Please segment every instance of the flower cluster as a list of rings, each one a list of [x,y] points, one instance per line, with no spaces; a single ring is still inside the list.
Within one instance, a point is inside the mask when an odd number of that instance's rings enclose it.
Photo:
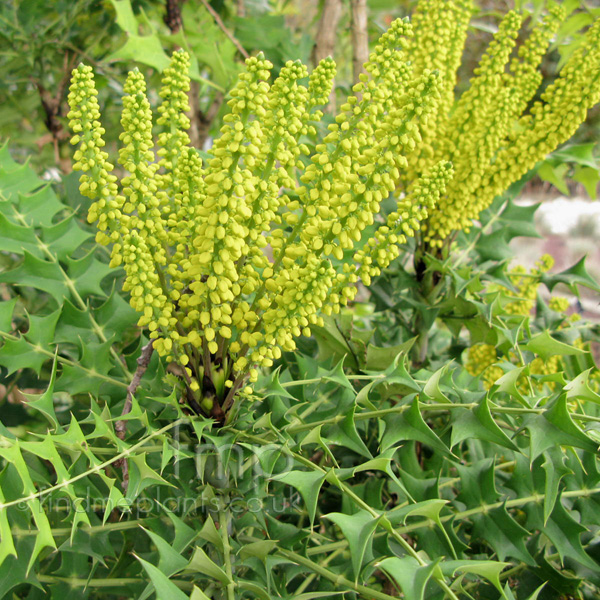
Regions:
[[[163,75],[158,112],[158,152],[154,151],[152,112],[141,73],[130,72],[125,86],[119,163],[124,171],[119,186],[103,147],[96,92],[90,67],[80,66],[74,71],[69,102],[78,170],[82,171],[81,191],[94,200],[88,219],[98,223],[98,243],[112,243],[111,264],[125,268],[124,289],[130,292],[132,305],[140,314],[139,325],[148,328],[157,353],[178,364],[189,395],[209,414],[223,415],[247,381],[256,381],[259,367],[268,367],[286,351],[295,350],[295,337],[310,334],[310,326],[322,323],[322,314],[333,314],[354,297],[359,277],[367,283],[398,255],[398,245],[417,232],[450,182],[454,169],[446,159],[432,164],[382,224],[379,216],[381,202],[389,196],[419,145],[430,115],[435,115],[443,94],[439,74],[428,68],[413,68],[406,51],[413,30],[407,19],[395,21],[377,44],[365,67],[366,71],[323,140],[315,145],[316,125],[324,113],[318,108],[329,98],[336,64],[325,58],[310,74],[302,63],[288,61],[271,83],[271,63],[261,54],[246,61],[246,68],[230,93],[229,111],[205,165],[188,141],[188,54],[178,50]]]
[[[421,74],[424,70],[438,71],[440,80],[440,100],[434,109],[426,126],[421,131],[422,141],[416,151],[409,158],[409,167],[402,179],[408,186],[417,178],[419,173],[426,172],[434,162],[435,145],[440,138],[440,134],[446,130],[447,124],[455,99],[456,74],[461,61],[467,35],[467,29],[473,10],[473,0],[419,0],[411,19],[415,33],[411,40],[408,50],[415,74]],[[444,157],[438,152],[439,161]]]
[[[409,194],[398,202],[397,209],[388,215],[386,225],[379,227],[374,236],[368,240],[367,244],[356,253],[355,260],[360,264],[359,271],[360,277],[365,284],[369,285],[372,278],[377,276],[394,260],[399,256],[400,250],[398,244],[406,242],[407,237],[413,237],[420,227],[421,222],[427,218],[429,212],[433,210],[447,186],[453,175],[454,171],[451,163],[441,162],[433,167],[426,175],[419,179]]]
[[[496,347],[490,344],[479,343],[472,346],[468,349],[465,365],[466,370],[473,376],[481,376],[485,389],[491,388],[495,383],[504,373],[501,367],[495,363],[499,361]]]
[[[477,344],[469,348],[465,365],[466,370],[473,376],[481,376],[485,390],[490,388],[506,373],[498,363],[502,361],[508,362],[521,366],[525,366],[520,363],[515,352],[511,350],[505,355],[499,355],[496,347],[490,344]],[[536,377],[564,372],[565,368],[561,356],[555,355],[544,360],[540,357],[535,357],[527,364],[529,377],[523,374],[518,379],[516,385],[519,391],[524,394],[530,393],[532,389],[542,391],[545,384],[553,391],[556,383],[552,381],[541,382],[536,381]]]
[[[108,160],[108,153],[102,150],[105,144],[102,137],[105,132],[100,123],[100,112],[91,67],[81,65],[73,74],[68,100],[71,107],[69,114],[69,126],[74,133],[71,142],[80,146],[75,152],[73,169],[82,172],[80,179],[80,194],[95,200],[88,212],[89,223],[97,222],[98,232],[96,238],[99,243],[107,244],[119,239],[119,228],[120,202],[118,198],[117,177],[111,174],[114,167]],[[109,230],[110,236],[105,232]]]
[[[452,232],[468,229],[484,208],[547,155],[572,136],[590,108],[600,100],[600,22],[596,21],[588,30],[582,42],[567,60],[554,83],[542,93],[539,101],[531,103],[542,81],[539,65],[565,14],[561,6],[554,6],[545,18],[533,28],[527,39],[514,51],[522,20],[521,14],[513,11],[506,15],[475,72],[468,89],[455,101],[453,90],[458,66],[473,2],[468,0],[420,0],[414,19],[417,32],[410,50],[417,69],[434,68],[439,70],[441,99],[434,114],[422,133],[423,141],[418,152],[412,155],[409,166],[401,180],[406,190],[417,177],[442,160],[452,161],[456,174],[423,227],[422,236],[426,246],[438,248],[453,239]]]
[[[488,292],[501,291],[506,298],[515,299],[506,303],[503,308],[504,314],[529,316],[534,307],[537,298],[541,275],[551,269],[555,262],[551,255],[544,254],[532,269],[528,272],[526,268],[520,265],[515,266],[509,275],[510,282],[513,287],[504,287],[500,285],[493,285],[488,287]],[[496,364],[500,359],[495,346],[488,344],[476,344],[468,349],[465,364],[466,370],[474,376],[482,375],[484,385],[488,390],[503,374],[501,367]],[[538,357],[532,360],[530,367],[530,374],[545,374],[557,372],[555,369],[559,367],[559,357],[551,357],[546,363]],[[510,362],[518,362],[515,354],[511,349],[504,358]],[[558,298],[550,300],[555,305],[562,304],[564,299]],[[527,386],[524,376],[518,385]]]
[[[485,389],[491,388],[504,373],[499,363],[506,362],[519,366],[528,366],[527,372],[530,377],[523,375],[517,380],[517,387],[524,395],[533,391],[542,391],[545,386],[553,390],[556,384],[552,380],[540,381],[541,377],[569,371],[562,356],[555,355],[544,358],[534,356],[525,365],[521,354],[517,355],[513,348],[503,351],[490,344],[480,343],[469,347],[466,353],[465,368],[472,376],[481,376]],[[502,314],[529,316],[536,305],[541,278],[554,264],[554,259],[546,253],[529,272],[523,266],[515,266],[509,275],[512,288],[495,285],[487,287],[488,291],[501,291],[508,298],[515,298],[504,305]],[[580,319],[580,315],[576,312],[568,314],[570,303],[568,299],[560,296],[552,296],[548,302],[548,308],[558,315],[557,330],[564,330],[570,327]],[[593,368],[589,375],[589,385],[596,390],[600,381],[600,370]],[[580,334],[571,342],[575,348],[586,349],[586,343]]]
[[[554,260],[552,256],[548,254],[544,254],[532,269],[528,273],[524,266],[519,265],[515,266],[509,276],[511,282],[513,286],[512,290],[506,288],[503,290],[508,297],[515,298],[515,301],[509,302],[504,308],[505,314],[524,315],[529,315],[534,307],[537,296],[540,283],[540,276],[551,269],[554,265]]]

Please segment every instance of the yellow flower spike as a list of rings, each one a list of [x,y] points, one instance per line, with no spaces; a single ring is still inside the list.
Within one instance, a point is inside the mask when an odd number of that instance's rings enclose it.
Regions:
[[[152,148],[154,144],[152,136],[152,115],[149,102],[146,97],[146,85],[142,74],[137,69],[129,73],[124,89],[126,94],[123,98],[123,108],[121,122],[124,131],[118,136],[123,145],[119,152],[119,163],[131,174],[122,179],[123,193],[131,213],[135,211],[142,212],[150,222],[142,226],[152,231],[155,227],[154,219],[160,219],[160,214],[154,207],[154,195],[157,189],[153,179],[158,166],[154,163],[155,157]]]
[[[556,4],[548,13],[541,22],[536,25],[526,41],[519,47],[518,56],[512,60],[509,73],[504,73],[505,85],[511,88],[511,94],[514,100],[514,117],[520,116],[535,93],[542,81],[542,74],[537,70],[552,39],[566,15],[564,7]]]
[[[190,81],[188,73],[190,62],[189,55],[184,50],[179,50],[173,53],[169,67],[163,72],[160,96],[163,101],[158,109],[159,117],[156,123],[164,129],[158,136],[158,145],[160,149],[158,153],[160,157],[159,165],[165,172],[160,175],[160,182],[164,191],[173,193],[179,190],[174,172],[177,166],[178,159],[184,149],[188,148],[190,141],[187,132],[191,123],[186,114],[190,109],[187,95],[190,88]]]
[[[456,101],[445,126],[434,125],[435,135],[422,131],[425,145],[418,158],[409,157],[410,167],[402,178],[405,188],[433,161],[446,159],[452,162],[456,171],[455,180],[424,227],[423,238],[432,248],[441,247],[452,232],[469,228],[472,222],[492,201],[559,145],[572,136],[588,109],[600,100],[600,84],[597,74],[600,61],[600,25],[595,21],[587,31],[583,41],[568,59],[554,82],[541,94],[541,98],[523,115],[543,79],[538,70],[542,57],[565,15],[563,7],[554,6],[541,23],[536,25],[506,69],[520,24],[521,17],[513,12],[507,14],[475,73],[469,89]],[[442,3],[435,0],[420,0],[415,23],[418,32],[415,38],[415,72],[423,62],[433,64],[445,51],[432,52],[423,41],[440,27],[432,16],[451,11],[453,2]],[[449,72],[440,66],[444,82]],[[445,103],[442,83],[440,104]],[[461,2],[462,7],[468,9],[467,2]]]
[[[100,113],[94,79],[91,67],[82,64],[73,71],[68,101],[70,108],[68,115],[70,128],[79,134],[73,136],[71,143],[80,147],[74,154],[75,162],[72,169],[82,171],[80,178],[80,193],[95,201],[90,207],[88,214],[88,222],[92,223],[104,216],[107,227],[112,231],[120,231],[120,209],[122,197],[118,196],[117,178],[111,174],[114,167],[108,160],[108,154],[100,149],[106,144],[102,137],[104,130],[99,123]],[[114,218],[107,219],[107,209],[113,209]],[[99,242],[108,242],[104,235]]]
[[[304,64],[289,61],[270,82],[271,63],[261,54],[249,58],[231,93],[221,130],[204,164],[188,142],[188,55],[177,51],[164,73],[158,113],[158,162],[153,154],[152,117],[142,74],[131,72],[125,85],[119,162],[127,172],[119,183],[105,151],[91,69],[82,66],[75,70],[69,98],[77,170],[81,170],[81,191],[93,200],[88,219],[97,223],[99,243],[114,243],[110,263],[125,270],[124,289],[160,355],[182,364],[193,389],[217,372],[227,375],[218,388],[224,396],[213,400],[228,407],[236,391],[257,380],[259,368],[271,366],[286,351],[294,351],[296,337],[310,334],[311,325],[323,326],[323,315],[336,314],[357,295],[357,282],[369,283],[400,254],[399,246],[425,226],[422,236],[433,246],[468,224],[519,171],[524,163],[512,147],[536,160],[568,133],[599,92],[593,69],[598,62],[598,27],[592,27],[581,47],[571,56],[556,83],[548,89],[519,128],[513,123],[535,92],[539,60],[561,17],[558,9],[531,34],[505,72],[521,18],[513,12],[506,17],[468,90],[453,107],[452,88],[472,4],[471,0],[420,0],[413,25],[406,19],[395,20],[375,45],[358,83],[324,138],[312,145],[334,77],[336,63],[326,58],[310,74]],[[535,297],[535,285],[515,278],[511,301],[522,312]],[[383,223],[379,216],[380,206],[402,179],[406,193]],[[536,267],[540,273],[549,266],[544,262]],[[564,112],[565,124],[556,118]]]
[[[556,296],[549,299],[549,308],[554,311],[561,313],[566,313],[570,305],[569,299],[562,297],[558,297]]]
[[[412,61],[414,75],[420,75],[426,70],[439,72],[440,80],[440,100],[432,112],[426,125],[421,128],[422,139],[418,149],[408,157],[409,168],[403,179],[413,181],[422,173],[432,166],[435,160],[435,145],[440,136],[440,132],[444,131],[454,102],[454,91],[457,79],[456,73],[459,66],[466,40],[469,21],[474,9],[474,0],[420,0],[411,18],[415,34],[410,41],[408,51]]]
[[[331,56],[321,60],[317,66],[310,75],[308,88],[309,96],[309,105],[312,107],[327,104],[333,85],[333,80],[336,74],[336,66]],[[323,113],[317,112],[315,120],[319,120]]]
[[[487,390],[504,374],[500,367],[495,365],[498,359],[496,348],[488,344],[477,344],[470,347],[467,352],[467,358],[465,364],[465,368],[471,375],[475,376],[482,375],[484,386]]]
[[[480,139],[479,128],[486,123],[486,118],[493,106],[494,97],[502,85],[504,72],[517,38],[522,18],[516,11],[510,11],[505,16],[500,24],[499,29],[481,60],[468,89],[457,102],[447,128],[448,136],[443,145],[442,152],[454,163],[454,156],[465,143],[470,143],[471,139]],[[452,152],[451,148],[457,148]]]

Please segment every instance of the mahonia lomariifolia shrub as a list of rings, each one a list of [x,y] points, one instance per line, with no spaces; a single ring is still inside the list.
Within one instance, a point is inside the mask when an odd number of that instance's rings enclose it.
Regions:
[[[413,79],[404,47],[412,28],[407,20],[397,20],[382,37],[366,68],[372,77],[361,98],[350,97],[326,139],[311,153],[301,137],[316,134],[314,125],[323,115],[317,107],[327,101],[335,72],[334,61],[325,58],[310,75],[301,62],[288,62],[270,86],[268,82],[272,65],[261,55],[249,58],[229,101],[230,110],[206,165],[188,144],[187,128],[188,54],[176,51],[163,79],[159,111],[158,161],[153,153],[152,116],[141,73],[132,71],[124,88],[120,164],[129,174],[118,182],[104,147],[92,70],[82,65],[74,71],[69,101],[77,170],[83,171],[80,192],[93,199],[88,220],[98,222],[98,243],[113,243],[111,264],[126,269],[125,289],[131,293],[131,304],[141,315],[138,325],[148,327],[156,350],[170,361],[180,362],[188,386],[204,409],[214,414],[216,406],[208,390],[220,400],[219,408],[227,411],[237,390],[248,380],[256,380],[258,366],[270,367],[283,351],[295,349],[294,337],[310,333],[310,325],[323,322],[320,313],[331,314],[354,297],[359,276],[367,280],[376,267],[383,268],[399,255],[398,245],[415,232],[442,192],[453,171],[446,161],[433,165],[362,249],[354,249],[379,212],[381,201],[393,191],[409,154],[419,141],[419,127],[439,98],[439,76],[427,70]]]
[[[132,71],[125,86],[119,164],[127,174],[119,181],[105,151],[92,69],[81,64],[73,73],[69,119],[77,145],[75,169],[82,171],[80,192],[93,200],[88,221],[98,223],[97,242],[112,245],[111,265],[124,267],[132,306],[140,313],[139,326],[148,328],[158,354],[178,363],[189,395],[207,414],[220,418],[257,377],[259,367],[270,367],[283,351],[295,350],[295,339],[354,298],[359,279],[367,285],[400,254],[400,245],[416,234],[427,246],[438,247],[455,231],[469,227],[472,219],[509,185],[573,133],[600,95],[600,22],[595,24],[552,84],[523,116],[542,78],[536,69],[563,14],[559,7],[531,32],[506,71],[522,19],[513,11],[504,18],[467,90],[455,103],[454,86],[473,2],[420,1],[412,25],[408,19],[396,20],[378,42],[356,87],[322,141],[312,148],[308,145],[331,90],[336,65],[326,58],[310,74],[301,62],[288,62],[271,84],[271,64],[262,54],[249,58],[228,103],[230,110],[205,164],[188,142],[188,54],[176,51],[163,77],[155,156],[152,115],[142,74]],[[381,202],[400,186],[404,189],[390,215],[379,217]]]

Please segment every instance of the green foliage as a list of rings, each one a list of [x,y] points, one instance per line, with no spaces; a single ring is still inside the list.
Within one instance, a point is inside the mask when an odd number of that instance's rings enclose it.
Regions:
[[[289,64],[269,88],[247,73],[231,95],[233,108],[203,172],[205,187],[180,166],[199,167],[200,159],[185,143],[186,80],[177,66],[164,68],[155,162],[150,127],[138,127],[142,116],[150,122],[142,75],[133,72],[125,87],[121,165],[113,171],[101,143],[95,94],[74,85],[73,120],[85,145],[76,156],[85,176],[83,190],[94,201],[89,214],[103,224],[96,239],[122,244],[112,255],[91,240],[96,232],[84,222],[89,202],[74,192],[72,180],[62,189],[38,179],[30,164],[13,161],[6,145],[0,149],[0,598],[306,599],[335,597],[387,600],[556,600],[557,598],[597,599],[600,592],[600,376],[590,349],[599,338],[600,327],[573,314],[574,300],[550,295],[599,289],[583,260],[558,274],[545,256],[530,270],[512,264],[511,241],[518,236],[536,236],[534,207],[519,206],[516,197],[524,181],[518,182],[481,212],[469,230],[453,235],[449,253],[438,252],[401,230],[386,254],[387,228],[422,216],[415,206],[431,207],[443,192],[436,177],[450,175],[449,165],[411,185],[407,197],[381,193],[381,213],[362,229],[349,221],[362,206],[328,213],[327,172],[291,189],[296,170],[316,174],[345,143],[357,141],[361,169],[373,166],[368,140],[391,141],[394,131],[369,128],[380,108],[395,111],[396,89],[371,69],[376,85],[363,87],[363,100],[343,109],[325,144],[315,147],[318,132],[306,128],[297,141],[282,135],[271,115],[268,128],[245,114],[239,99],[264,94],[267,108],[301,108],[303,94],[313,94],[304,118],[328,95],[324,68],[303,88],[301,78],[292,85],[285,78],[308,74]],[[257,176],[272,170],[273,221],[283,233],[302,229],[299,202],[315,203],[300,239],[307,254],[320,237],[332,245],[330,264],[339,274],[355,258],[362,275],[372,279],[370,288],[360,287],[359,301],[335,301],[339,309],[312,324],[312,336],[282,347],[223,421],[183,382],[185,365],[152,352],[150,325],[129,305],[136,292],[123,293],[158,271],[151,261],[134,274],[123,259],[122,235],[137,229],[141,239],[164,218],[170,237],[151,247],[154,258],[170,245],[182,256],[168,258],[175,265],[191,255],[180,238],[193,235],[202,247],[207,238],[203,219],[207,198],[220,197],[226,169],[260,186]],[[118,25],[130,33],[127,44],[148,43],[134,38],[159,36],[150,3],[136,15],[119,0]],[[256,172],[214,160],[228,158],[240,127],[264,152]],[[592,169],[590,147],[575,146],[558,150],[552,160],[569,160]],[[272,141],[304,144],[313,160],[298,165]],[[222,398],[227,389],[224,365],[211,360],[213,393]],[[247,255],[255,261],[255,273],[268,291],[262,247]],[[356,229],[372,241],[354,255],[349,238]],[[205,261],[199,258],[186,286],[203,280]],[[307,266],[300,251],[284,267],[291,273]],[[221,72],[211,65],[211,79],[225,87],[230,65]],[[415,99],[424,90],[407,77],[401,83]],[[251,230],[259,209],[236,221]],[[200,40],[184,32],[200,58]],[[89,71],[79,68],[79,83],[89,81]],[[229,196],[253,198],[251,188]],[[275,253],[279,233],[268,238]],[[207,26],[207,39],[222,34]]]
[[[538,166],[537,175],[554,186],[564,194],[568,196],[570,192],[566,182],[570,179],[583,185],[588,195],[592,200],[596,199],[598,186],[600,179],[600,162],[594,155],[594,143],[583,144],[565,147],[555,152]]]
[[[164,49],[165,42],[169,47],[180,46],[192,51],[193,58],[190,71],[192,79],[215,87],[222,92],[231,84],[233,78],[239,70],[233,59],[237,49],[217,25],[204,7],[193,6],[189,3],[182,7],[182,17],[190,33],[181,30],[175,33],[160,35],[156,27],[142,9],[139,15],[135,15],[130,0],[111,0],[116,16],[116,22],[126,35],[126,43],[107,57],[108,61],[140,62],[162,72],[169,64],[169,58]],[[209,65],[213,74],[213,82],[200,75],[200,66]],[[142,26],[148,31],[141,35]]]
[[[99,56],[110,43],[111,20],[101,3],[93,0],[59,0],[49,3],[38,0],[13,0],[1,3],[0,10],[0,136],[13,138],[22,148],[36,148],[38,156],[33,157],[36,167],[66,167],[61,162],[61,150],[68,137],[62,123],[65,91],[68,85],[69,73],[81,55]]]

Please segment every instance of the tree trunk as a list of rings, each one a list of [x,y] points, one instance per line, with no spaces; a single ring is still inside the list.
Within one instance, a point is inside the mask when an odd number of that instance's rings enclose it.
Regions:
[[[359,82],[359,75],[365,72],[364,65],[368,60],[369,56],[367,18],[367,0],[351,0],[351,7],[352,23],[351,27],[353,54],[353,81],[355,84]]]
[[[315,44],[312,55],[312,61],[315,67],[323,58],[330,56],[334,58],[338,24],[342,13],[342,4],[341,0],[325,0],[321,17],[319,21]],[[330,95],[330,101],[326,111],[334,114],[336,109],[335,92],[335,84]]]

